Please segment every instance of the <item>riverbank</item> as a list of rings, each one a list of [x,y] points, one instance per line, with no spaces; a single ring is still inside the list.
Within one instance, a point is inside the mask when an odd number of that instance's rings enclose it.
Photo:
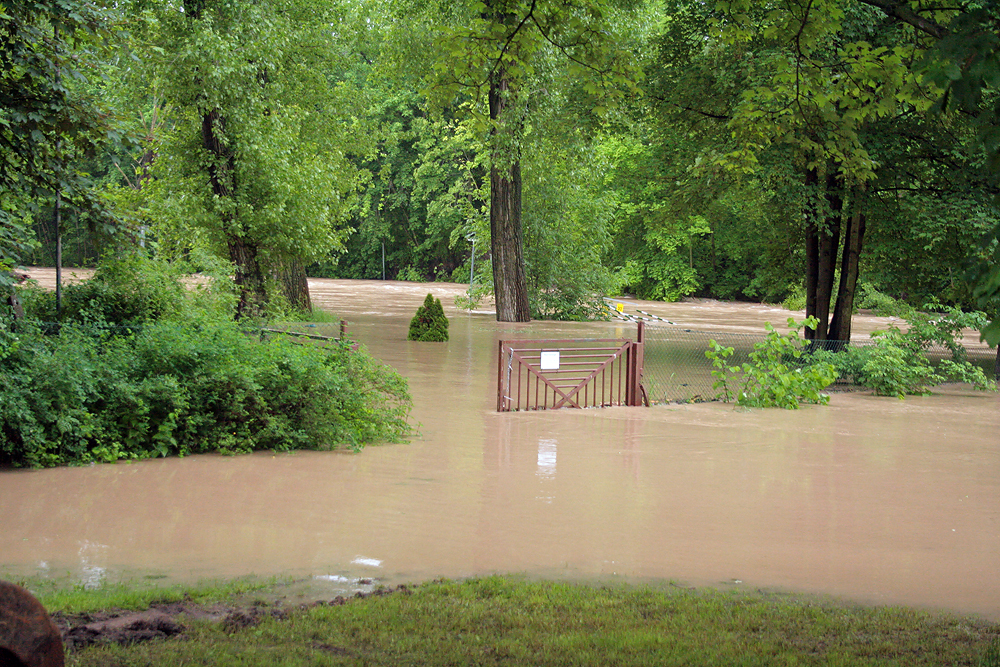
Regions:
[[[502,664],[509,665],[808,665],[815,664],[890,665],[1000,665],[1000,624],[964,617],[926,613],[900,607],[867,607],[841,603],[827,598],[772,593],[688,588],[667,584],[657,587],[589,585],[493,576],[460,582],[440,581],[306,603],[299,602],[292,582],[255,584],[239,581],[217,587],[138,592],[123,588],[100,591],[54,591],[40,595],[62,626],[116,626],[107,604],[123,615],[126,607],[146,611],[132,624],[147,637],[92,633],[88,642],[77,642],[67,656],[67,665],[78,667],[102,665],[445,665]]]

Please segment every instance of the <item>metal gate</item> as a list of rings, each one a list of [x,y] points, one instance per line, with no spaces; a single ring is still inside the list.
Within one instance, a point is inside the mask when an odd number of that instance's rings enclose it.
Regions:
[[[638,340],[618,339],[551,340],[512,340],[499,342],[497,411],[558,409],[564,407],[584,408],[620,405],[637,406],[643,403],[645,392],[641,384],[643,360],[643,323],[639,322]]]

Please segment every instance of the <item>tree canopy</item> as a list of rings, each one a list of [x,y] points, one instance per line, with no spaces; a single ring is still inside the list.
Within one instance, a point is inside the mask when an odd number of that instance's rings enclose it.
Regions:
[[[1000,312],[1000,223],[995,198],[1000,180],[999,17],[991,4],[944,8],[927,0],[797,0],[640,3],[624,0],[498,0],[445,3],[428,0],[321,1],[135,0],[106,7],[83,0],[1,2],[4,107],[0,113],[3,258],[8,266],[31,254],[31,230],[55,192],[81,210],[100,199],[86,176],[125,158],[112,118],[132,119],[134,170],[101,172],[116,214],[135,221],[149,253],[196,262],[212,254],[233,265],[241,316],[266,312],[279,292],[298,305],[306,269],[326,276],[467,281],[473,268],[494,274],[474,288],[493,291],[499,320],[601,317],[603,296],[624,292],[661,300],[696,296],[783,301],[817,318],[814,341],[850,338],[851,312],[880,293],[909,302]],[[1000,335],[996,320],[983,331],[994,344]],[[114,37],[121,46],[113,56],[102,48]]]
[[[33,245],[27,218],[38,213],[44,202],[57,194],[69,205],[107,219],[87,175],[80,168],[81,161],[99,152],[121,137],[110,116],[88,86],[113,34],[113,14],[88,0],[20,0],[0,2],[0,191],[0,269],[7,269],[18,263]],[[6,271],[0,271],[0,280],[6,281]]]

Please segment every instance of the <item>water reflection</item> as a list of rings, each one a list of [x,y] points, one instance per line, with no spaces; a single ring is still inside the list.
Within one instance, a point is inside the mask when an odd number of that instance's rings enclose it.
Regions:
[[[569,338],[614,336],[615,323],[499,325],[488,316],[450,311],[452,340],[444,345],[406,342],[407,320],[429,290],[445,298],[449,286],[394,287],[387,299],[378,285],[340,281],[313,285],[313,297],[346,314],[353,335],[410,379],[420,436],[407,445],[370,448],[358,455],[316,452],[232,457],[206,456],[82,468],[0,472],[0,570],[11,575],[72,573],[83,584],[158,573],[173,581],[248,574],[287,574],[343,590],[371,580],[392,583],[500,572],[580,578],[671,579],[697,584],[743,581],[742,585],[829,593],[866,601],[917,604],[1000,617],[1000,514],[999,397],[958,391],[900,401],[861,395],[835,396],[830,407],[791,411],[737,410],[718,404],[496,414],[496,340],[505,337]],[[722,312],[739,328],[761,327],[758,311],[733,307]],[[349,303],[379,304],[380,316],[351,311]],[[722,317],[705,307],[698,317]]]
[[[543,478],[553,478],[556,472],[557,452],[557,441],[553,438],[542,438],[538,440],[537,459],[537,467],[536,476]]]

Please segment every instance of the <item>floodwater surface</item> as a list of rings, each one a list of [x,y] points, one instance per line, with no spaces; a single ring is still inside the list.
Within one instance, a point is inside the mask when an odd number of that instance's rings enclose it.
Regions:
[[[420,435],[408,444],[370,447],[358,454],[332,452],[207,456],[50,470],[0,472],[0,574],[70,576],[90,586],[123,578],[162,577],[171,582],[243,575],[292,575],[349,589],[362,579],[388,584],[501,572],[580,580],[659,581],[828,594],[868,603],[906,604],[1000,618],[1000,396],[955,387],[903,401],[858,393],[834,395],[829,406],[790,411],[737,409],[720,403],[496,414],[496,344],[497,339],[631,336],[635,326],[624,323],[563,323],[497,324],[490,312],[460,312],[450,305],[462,286],[319,280],[311,283],[315,303],[346,317],[350,334],[409,379]],[[764,321],[783,323],[789,312],[765,306],[697,302],[685,304],[636,304],[681,325],[707,330],[761,331]],[[428,291],[441,296],[451,320],[451,341],[442,344],[406,342],[408,319]],[[877,318],[860,318],[860,331],[880,326]]]

